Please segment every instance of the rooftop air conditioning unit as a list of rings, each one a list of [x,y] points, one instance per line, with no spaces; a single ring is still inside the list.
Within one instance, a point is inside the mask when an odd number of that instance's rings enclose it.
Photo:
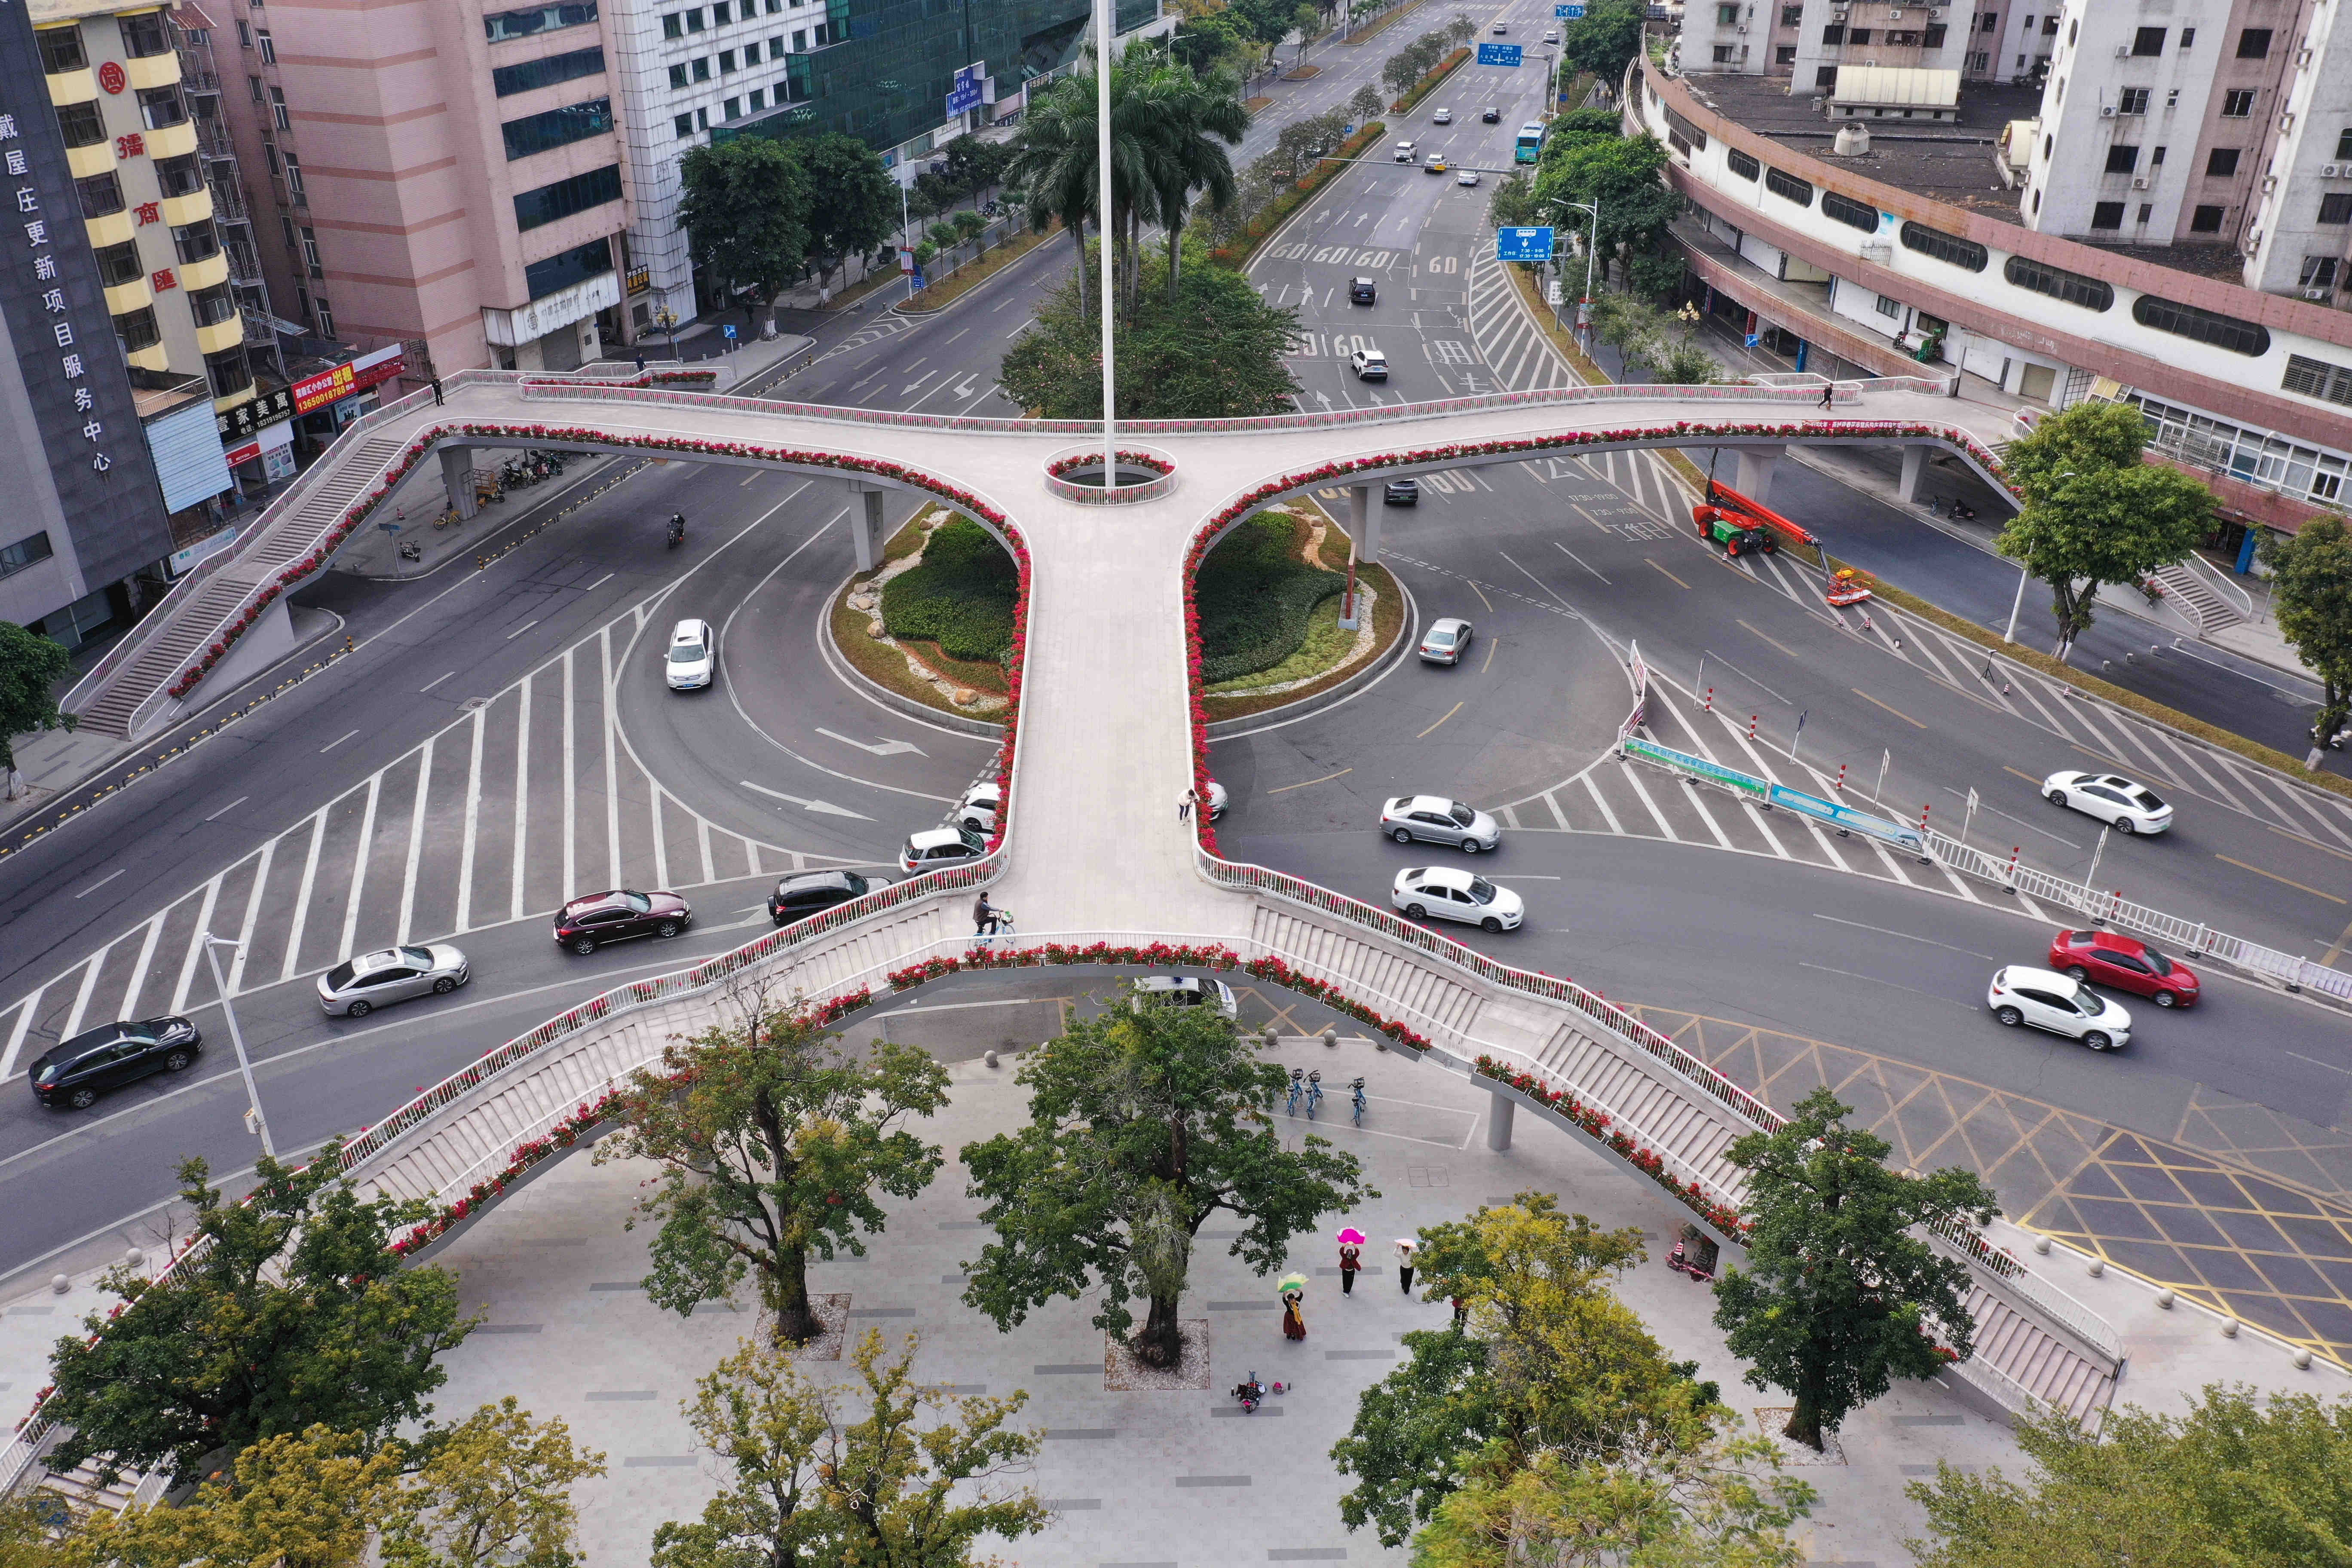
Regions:
[[[2301,292],[2301,298],[2307,301],[2325,302],[2329,299],[2332,291],[2327,287],[2305,288]]]
[[[2116,47],[2115,57],[2119,59],[2131,58],[2132,52],[2132,46],[2126,44],[2119,44]]]
[[[2117,111],[2116,106],[2107,105],[2102,105],[2099,109],[2099,116],[2103,119],[2111,119],[2116,117]]]
[[[2144,174],[2134,177],[2133,185],[2134,189],[2145,190],[2150,187],[2151,182],[2151,176]]]
[[[2344,165],[2335,163],[2327,163],[2321,166],[2320,173],[2322,177],[2331,179],[2339,177]]]

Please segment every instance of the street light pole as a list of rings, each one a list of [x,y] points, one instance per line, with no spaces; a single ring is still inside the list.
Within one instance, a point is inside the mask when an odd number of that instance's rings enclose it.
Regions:
[[[215,935],[207,931],[198,933],[214,978],[242,1078],[248,1095],[251,1120],[260,1140],[264,1154],[275,1160],[276,1152],[225,976],[217,952],[222,946],[239,952],[245,944]]]
[[[1097,208],[1100,251],[1099,263],[1100,321],[1104,462],[1103,483],[1107,498],[1118,483],[1115,430],[1115,364],[1113,333],[1113,280],[1112,113],[1111,75],[1114,14],[1111,0],[1096,0],[1097,132]]]
[[[1590,215],[1587,251],[1587,279],[1583,297],[1580,302],[1578,325],[1586,334],[1585,350],[1589,355],[1591,351],[1591,316],[1597,253],[1597,227],[1599,206],[1598,201],[1588,203],[1562,199],[1557,204],[1561,207],[1587,211]]]

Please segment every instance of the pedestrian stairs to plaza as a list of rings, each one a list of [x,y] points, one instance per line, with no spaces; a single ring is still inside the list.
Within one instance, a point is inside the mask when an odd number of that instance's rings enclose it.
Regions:
[[[2226,599],[2189,560],[2184,560],[2158,568],[2152,574],[2169,601],[2194,623],[2200,637],[2250,618]]]

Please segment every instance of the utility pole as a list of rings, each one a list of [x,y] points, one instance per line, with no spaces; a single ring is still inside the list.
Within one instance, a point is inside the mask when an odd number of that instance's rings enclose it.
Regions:
[[[1112,187],[1112,103],[1111,82],[1114,17],[1112,0],[1096,0],[1097,100],[1097,225],[1100,247],[1099,273],[1104,461],[1103,485],[1107,495],[1117,486],[1115,391],[1116,381],[1113,318],[1114,226]]]

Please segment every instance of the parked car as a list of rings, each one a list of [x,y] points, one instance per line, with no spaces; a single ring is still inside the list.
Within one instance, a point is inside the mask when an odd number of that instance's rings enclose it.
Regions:
[[[360,955],[326,971],[316,984],[320,1000],[327,1015],[359,1018],[387,1004],[423,995],[449,994],[471,978],[467,955],[454,946],[436,944],[399,946]]]
[[[777,927],[784,926],[888,885],[892,879],[846,870],[801,872],[782,878],[766,901],[767,911]]]
[[[1455,665],[1471,644],[1474,635],[1473,624],[1459,617],[1446,617],[1432,622],[1418,648],[1418,656],[1423,662]]]
[[[681,934],[692,922],[688,902],[674,892],[613,889],[579,898],[563,905],[553,917],[554,941],[583,956],[607,943],[646,936],[667,938]]]
[[[2042,792],[2052,804],[2069,807],[2112,825],[2119,833],[2160,834],[2172,825],[2172,808],[2146,786],[2119,774],[2069,771],[2052,773],[2042,784]]]
[[[1349,298],[1350,304],[1370,305],[1376,302],[1377,296],[1376,280],[1368,277],[1355,277],[1350,279],[1349,286]]]
[[[1998,1021],[2010,1027],[2029,1026],[2079,1040],[2093,1050],[2120,1049],[2129,1039],[2130,1017],[2119,1004],[2103,999],[2085,984],[2063,974],[2028,966],[2008,966],[1995,972],[1987,999]]]
[[[1391,888],[1391,905],[1412,920],[1423,922],[1436,917],[1476,925],[1491,934],[1518,928],[1524,918],[1524,904],[1519,895],[1464,869],[1429,867],[1408,868],[1399,873]]]
[[[911,874],[936,869],[981,858],[986,854],[986,841],[981,834],[961,824],[912,834],[902,848],[898,862],[900,870]]]
[[[1393,161],[1402,163],[1412,163],[1415,158],[1415,143],[1408,139],[1395,143],[1392,152]]]
[[[1001,796],[998,782],[992,778],[971,786],[961,799],[954,814],[958,822],[983,835],[994,830],[1001,807]]]
[[[667,686],[674,690],[698,689],[711,685],[716,661],[715,636],[708,622],[690,618],[678,621],[673,629],[667,649],[666,668]]]
[[[2053,939],[2048,960],[2051,969],[2075,978],[2147,996],[2160,1008],[2192,1007],[2200,997],[2200,982],[2188,968],[2138,940],[2107,931],[2061,930]]]
[[[1209,1006],[1228,1019],[1238,1018],[1238,1000],[1230,986],[1219,980],[1171,975],[1141,977],[1132,982],[1132,993],[1139,1005],[1180,1007]]]
[[[1417,479],[1411,477],[1388,479],[1384,484],[1383,504],[1416,506],[1421,493]]]
[[[1433,112],[1432,123],[1442,126],[1450,125],[1454,122],[1454,113],[1450,108],[1439,108]]]
[[[82,1110],[91,1106],[100,1093],[158,1072],[184,1072],[201,1051],[201,1036],[191,1021],[179,1016],[140,1021],[119,1021],[80,1033],[50,1048],[34,1061],[28,1077],[37,1100],[44,1105]]]
[[[1388,377],[1388,363],[1383,353],[1376,349],[1357,349],[1350,355],[1350,367],[1360,381],[1375,380],[1385,381]]]
[[[1465,168],[1457,172],[1456,181],[1457,186],[1475,187],[1480,184],[1480,172],[1474,168]]]
[[[1391,798],[1384,806],[1381,821],[1381,831],[1401,844],[1421,840],[1454,846],[1472,854],[1496,848],[1501,830],[1496,818],[1451,799],[1429,795]]]
[[[1432,153],[1425,165],[1426,173],[1442,175],[1447,172],[1449,167],[1448,162],[1444,153]]]
[[[1508,26],[1507,22],[1498,19],[1492,25],[1491,33],[1496,36],[1507,35]]]
[[[1481,111],[1481,122],[1489,124],[1499,123],[1501,117],[1501,110],[1495,106],[1488,106]]]

